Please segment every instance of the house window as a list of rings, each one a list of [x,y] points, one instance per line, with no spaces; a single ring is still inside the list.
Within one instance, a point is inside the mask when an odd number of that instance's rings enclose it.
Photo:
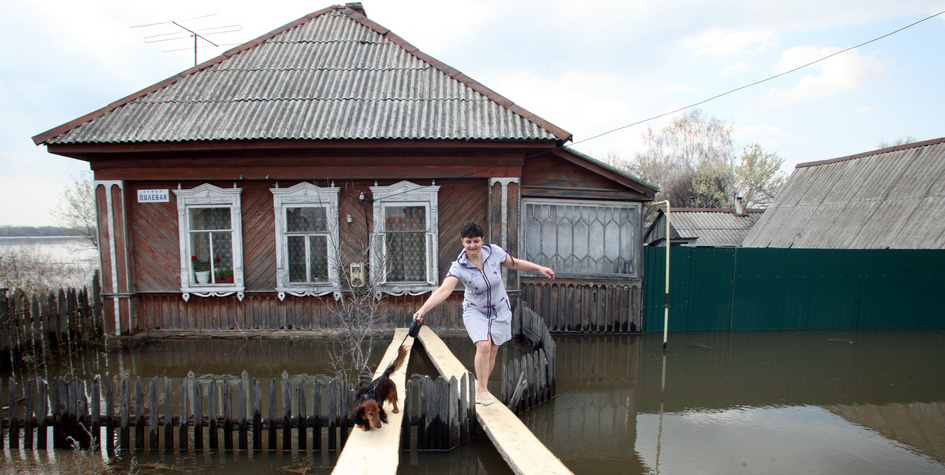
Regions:
[[[401,295],[406,294],[416,295],[433,290],[437,283],[437,275],[438,185],[422,186],[405,181],[389,186],[371,186],[374,202],[374,244],[371,256],[372,277],[379,286],[379,292]]]
[[[281,300],[288,294],[299,296],[317,296],[333,293],[336,299],[341,297],[337,256],[340,243],[338,232],[338,203],[339,187],[320,187],[304,182],[283,190],[279,188],[270,189],[274,198],[277,268],[277,290]]]
[[[641,225],[639,204],[530,199],[524,201],[523,226],[525,250],[525,259],[554,268],[557,274],[627,275],[637,276],[636,262]]]
[[[205,297],[237,294],[242,301],[244,291],[243,280],[240,195],[242,190],[238,188],[226,189],[204,184],[189,190],[173,190],[177,196],[181,261],[180,279],[183,298],[188,301],[191,294]]]

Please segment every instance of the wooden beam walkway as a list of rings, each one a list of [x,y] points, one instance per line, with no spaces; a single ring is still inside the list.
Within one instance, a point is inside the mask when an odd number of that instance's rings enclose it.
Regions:
[[[510,409],[493,396],[496,402],[488,406],[476,405],[476,412],[478,421],[493,443],[515,474],[537,475],[566,474],[572,473],[525,425]],[[452,353],[441,339],[425,325],[420,331],[419,338],[430,359],[444,378],[455,377],[459,378],[467,372],[466,368]]]
[[[399,461],[401,434],[403,419],[403,406],[405,405],[406,371],[409,361],[409,354],[399,369],[390,376],[396,384],[399,404],[402,410],[396,414],[391,411],[389,406],[385,408],[388,415],[388,422],[382,429],[365,431],[357,427],[353,428],[336,463],[333,474],[366,474],[376,475],[396,473]],[[402,341],[409,351],[413,344],[413,338],[405,338],[408,330],[404,328],[395,329],[393,341],[385,353],[375,373],[375,377],[380,376],[396,356]]]

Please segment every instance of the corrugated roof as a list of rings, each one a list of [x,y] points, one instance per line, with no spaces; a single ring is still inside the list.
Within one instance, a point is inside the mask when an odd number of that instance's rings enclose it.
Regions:
[[[334,6],[314,13],[81,118],[34,137],[36,144],[81,144],[242,140],[419,139],[468,140],[569,140],[571,134],[534,115],[468,77],[430,57],[352,8]]]
[[[945,249],[945,138],[924,141],[831,160],[799,164],[779,194],[744,242],[745,247],[885,249]]]
[[[693,209],[681,208],[671,210],[671,224],[680,238],[697,238],[694,245],[703,246],[741,246],[744,239],[761,216],[760,210],[747,210],[743,215],[735,214],[734,210],[729,208],[711,209]]]

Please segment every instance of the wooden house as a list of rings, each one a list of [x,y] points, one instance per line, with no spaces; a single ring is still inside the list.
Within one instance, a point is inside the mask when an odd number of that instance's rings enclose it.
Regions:
[[[512,272],[506,277],[511,294],[543,315],[554,331],[639,331],[642,270],[642,206],[656,191],[645,183],[564,146],[572,135],[421,51],[367,17],[359,3],[322,9],[96,111],[33,137],[51,153],[89,162],[95,180],[107,321],[110,334],[168,331],[303,330],[336,327],[332,309],[359,289],[369,286],[385,307],[384,327],[404,326],[461,251],[458,229],[467,219],[482,222],[489,240],[515,255],[554,267],[559,278],[554,282]],[[436,329],[462,329],[459,290],[427,320]]]

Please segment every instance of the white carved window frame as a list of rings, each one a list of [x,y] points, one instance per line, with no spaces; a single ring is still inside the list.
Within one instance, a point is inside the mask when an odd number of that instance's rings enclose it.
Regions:
[[[241,188],[222,188],[205,183],[191,189],[179,189],[173,190],[177,197],[179,229],[180,263],[180,274],[182,297],[187,302],[192,294],[203,297],[221,297],[236,294],[241,302],[244,297],[244,286],[242,245]],[[190,208],[211,208],[229,208],[231,223],[232,262],[233,283],[209,284],[193,283],[191,276],[192,268],[190,259],[192,255],[188,214]]]
[[[419,295],[435,290],[438,284],[438,264],[437,260],[438,242],[438,192],[440,187],[436,185],[424,186],[407,181],[402,181],[389,186],[374,186],[370,188],[374,202],[373,211],[374,232],[372,240],[374,244],[371,254],[371,279],[375,284],[377,296],[385,293],[392,295]],[[386,228],[385,210],[389,207],[401,207],[404,206],[424,206],[426,213],[425,265],[426,281],[387,282],[385,265],[386,247]]]
[[[339,215],[338,211],[340,187],[321,187],[305,182],[286,188],[270,188],[273,195],[276,239],[276,288],[279,300],[284,300],[286,294],[297,296],[320,296],[332,293],[335,299],[341,299],[341,288],[339,271],[338,250],[340,246],[339,231]],[[286,209],[296,207],[320,207],[325,209],[328,232],[327,260],[328,264],[328,283],[301,282],[297,283],[290,282],[288,264],[288,252],[286,240]]]

